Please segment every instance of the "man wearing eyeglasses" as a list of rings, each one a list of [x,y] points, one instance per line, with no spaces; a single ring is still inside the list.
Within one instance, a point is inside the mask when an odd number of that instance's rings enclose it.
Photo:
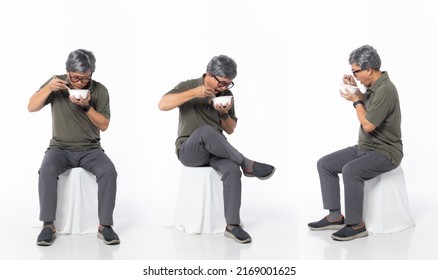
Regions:
[[[104,85],[92,79],[96,60],[94,54],[84,49],[79,49],[70,53],[66,62],[67,74],[54,76],[45,83],[29,100],[28,108],[29,112],[37,112],[50,103],[52,111],[52,138],[39,170],[40,219],[43,223],[43,228],[37,239],[37,245],[44,246],[51,246],[56,236],[54,222],[56,218],[57,192],[57,184],[58,176],[71,168],[80,167],[90,172],[96,176],[98,185],[98,208],[99,217],[98,236],[106,245],[120,244],[119,238],[112,228],[113,222],[113,211],[115,206],[117,173],[114,165],[108,156],[104,153],[100,143],[100,131],[104,131],[108,128],[110,120],[110,113],[109,94]],[[87,97],[78,99],[69,93],[68,89],[88,89]]]
[[[241,179],[242,171],[245,176],[258,178],[263,180],[271,177],[275,170],[273,166],[248,159],[233,147],[224,136],[223,131],[229,134],[233,133],[237,123],[237,119],[234,108],[234,98],[224,106],[213,104],[212,98],[222,96],[233,96],[230,90],[234,85],[233,80],[237,74],[237,66],[234,60],[223,54],[212,58],[207,66],[206,73],[199,78],[182,82],[163,96],[159,103],[159,110],[168,111],[179,107],[179,123],[178,136],[176,142],[176,154],[183,165],[192,167],[209,166],[223,174],[222,178],[224,190],[224,211],[227,224],[224,235],[240,243],[248,243],[252,241],[250,236],[240,225],[241,185]]]
[[[367,236],[368,234],[363,218],[364,181],[371,179],[400,165],[403,157],[403,147],[401,137],[401,113],[398,94],[396,88],[389,78],[388,73],[380,70],[381,60],[376,50],[367,44],[355,50],[350,54],[349,61],[353,75],[344,75],[343,80],[344,84],[356,86],[356,79],[367,88],[364,94],[359,91],[353,94],[347,90],[345,94],[340,92],[341,97],[352,103],[356,112],[357,118],[360,123],[358,144],[322,157],[317,164],[320,180],[324,209],[329,210],[329,214],[320,221],[309,223],[308,227],[312,230],[338,230],[330,236],[335,240],[344,241]],[[341,213],[339,176],[342,172],[345,197],[345,218]]]

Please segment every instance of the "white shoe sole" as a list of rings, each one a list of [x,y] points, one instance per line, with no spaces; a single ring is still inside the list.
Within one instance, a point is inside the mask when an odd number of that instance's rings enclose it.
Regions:
[[[103,241],[106,245],[115,245],[120,244],[120,240],[118,240],[106,241],[103,236],[99,231],[97,234],[97,237]]]
[[[246,173],[242,173],[245,175],[243,176],[250,177],[255,177],[261,180],[266,180],[272,177],[276,170],[276,168],[274,167],[271,173],[268,175],[264,177],[257,177],[253,175]]]
[[[339,230],[343,228],[344,226],[345,228],[345,224],[341,224],[337,225],[330,225],[323,227],[317,228],[308,226],[309,229],[313,231],[317,231],[330,230]]]
[[[240,240],[238,239],[232,234],[226,231],[224,233],[225,236],[234,240],[239,243],[243,244],[247,243],[251,243],[252,241],[251,237],[244,240]]]
[[[368,236],[368,231],[364,231],[364,232],[359,233],[355,235],[347,237],[338,237],[333,235],[331,236],[334,240],[343,241],[348,241],[358,238],[362,238]]]

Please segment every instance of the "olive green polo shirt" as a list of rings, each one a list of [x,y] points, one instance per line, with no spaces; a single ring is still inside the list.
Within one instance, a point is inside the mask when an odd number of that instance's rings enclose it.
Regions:
[[[55,147],[64,149],[77,150],[87,150],[100,147],[100,130],[94,126],[86,114],[81,107],[71,102],[69,98],[69,92],[66,90],[59,90],[51,93],[45,102],[45,105],[51,104],[52,118],[52,138],[49,147],[51,148]],[[110,107],[108,90],[101,83],[91,80],[86,88],[90,90],[91,99],[90,104],[94,109],[103,115],[109,120],[110,118]],[[67,81],[67,75],[60,75],[56,77]],[[42,86],[43,88],[50,80]]]
[[[218,112],[213,107],[211,98],[194,98],[179,106],[179,118],[178,135],[175,143],[177,152],[180,146],[199,126],[206,124],[215,128],[218,132],[222,133],[223,129],[221,125],[221,120]],[[197,87],[203,85],[203,77],[196,79],[188,80],[180,83],[166,94],[178,94]],[[237,123],[237,119],[235,114],[234,97],[232,101],[232,106],[229,112],[231,118],[233,118]],[[230,90],[226,90],[215,95],[218,96],[224,96],[229,95],[234,96]]]
[[[366,119],[377,127],[375,130],[369,133],[365,132],[360,125],[358,148],[365,150],[374,150],[384,155],[392,161],[397,167],[401,163],[403,156],[403,151],[401,127],[401,112],[397,90],[389,78],[387,72],[382,72],[381,77],[369,87],[363,97],[366,110]]]

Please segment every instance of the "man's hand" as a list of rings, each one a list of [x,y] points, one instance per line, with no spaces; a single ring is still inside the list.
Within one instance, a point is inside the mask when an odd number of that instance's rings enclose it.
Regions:
[[[201,98],[211,97],[215,97],[215,91],[214,89],[210,89],[205,86],[206,85],[201,85],[196,88],[196,93],[197,93],[196,97]]]
[[[70,89],[67,87],[67,82],[63,80],[58,78],[55,76],[53,76],[53,77],[50,81],[46,86],[49,90],[51,92],[59,90],[66,90]]]
[[[351,92],[347,90],[349,89],[345,89],[346,93],[345,95],[341,90],[340,92],[340,96],[349,101],[354,102],[359,100],[363,100],[363,94],[358,90],[355,94],[349,93]]]
[[[220,115],[222,115],[227,114],[230,109],[231,109],[232,106],[233,105],[228,103],[224,106],[220,104],[213,104],[214,109],[218,111]]]
[[[80,99],[76,99],[73,95],[69,95],[70,101],[75,104],[82,107],[88,106],[91,99],[90,92],[89,90],[85,99],[80,96]]]
[[[355,94],[353,94],[347,89],[344,90],[348,93],[344,94],[341,90],[340,93],[341,97],[342,97],[347,100],[354,102],[359,100],[363,100],[363,94],[362,94],[359,89]],[[342,79],[344,84],[352,85],[357,87],[356,81],[352,75],[347,75],[345,74]]]
[[[356,82],[353,76],[351,75],[345,75],[347,74],[344,75],[342,80],[344,84],[352,85],[353,86],[357,86],[356,83]]]

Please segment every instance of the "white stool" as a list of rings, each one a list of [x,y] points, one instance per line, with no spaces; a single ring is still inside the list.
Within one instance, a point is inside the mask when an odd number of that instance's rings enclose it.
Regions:
[[[97,197],[98,187],[95,176],[81,168],[73,168],[60,175],[58,182],[58,187],[56,219],[54,223],[58,234],[79,234],[96,233],[99,224],[98,217],[98,201]]]
[[[363,217],[368,231],[375,233],[392,233],[401,231],[414,226],[415,222],[411,216],[407,194],[403,168],[400,166],[395,169],[385,173],[365,182],[364,189],[364,210]]]
[[[221,174],[216,171],[211,167],[189,167],[183,166],[182,169],[180,182],[177,195],[173,227],[177,229],[188,233],[203,234],[223,233],[226,225],[224,216],[223,185],[221,179]]]

